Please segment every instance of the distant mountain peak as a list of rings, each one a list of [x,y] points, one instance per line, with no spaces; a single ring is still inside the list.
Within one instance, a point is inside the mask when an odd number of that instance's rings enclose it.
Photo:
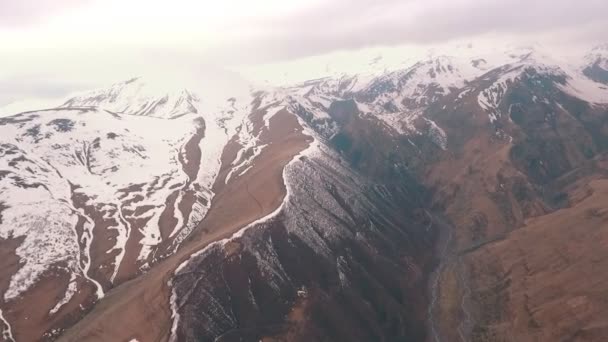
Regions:
[[[122,82],[116,83],[109,87],[82,93],[66,101],[61,107],[94,107],[118,113],[131,115],[146,116],[170,119],[184,115],[197,113],[197,102],[201,101],[194,93],[185,88],[179,87],[168,90],[166,86],[148,82],[139,76]]]
[[[592,52],[595,52],[608,53],[608,43],[605,43],[597,45],[592,48]]]

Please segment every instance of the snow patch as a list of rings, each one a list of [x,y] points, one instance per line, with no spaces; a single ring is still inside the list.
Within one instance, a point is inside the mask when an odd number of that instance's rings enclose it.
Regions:
[[[15,342],[15,340],[12,334],[12,330],[11,326],[4,316],[1,307],[0,310],[0,321],[3,325],[2,329],[2,333],[1,335],[4,340],[11,342]]]
[[[428,130],[428,134],[433,142],[438,145],[441,149],[446,150],[447,148],[447,136],[444,130],[441,128],[432,120],[425,118],[425,120],[429,126]]]
[[[563,91],[571,95],[591,103],[600,104],[604,104],[608,103],[608,86],[593,81],[578,73],[572,73],[570,78],[567,79],[567,85],[558,85]]]
[[[75,293],[77,292],[77,283],[76,274],[72,273],[69,284],[65,291],[64,296],[49,312],[50,315],[54,315],[55,313],[59,311],[59,309],[70,301]]]

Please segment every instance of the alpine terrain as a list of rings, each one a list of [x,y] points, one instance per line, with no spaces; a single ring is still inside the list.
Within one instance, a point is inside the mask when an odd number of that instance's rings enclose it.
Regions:
[[[356,73],[328,73],[326,77],[276,86],[259,86],[228,75],[221,86],[188,86],[135,78],[100,89],[81,92],[49,108],[36,108],[0,118],[0,340],[5,341],[513,341],[605,341],[608,336],[608,96],[608,46],[598,46],[577,58],[565,57],[536,46],[483,51],[470,47],[428,54],[427,58],[389,66],[379,56]]]

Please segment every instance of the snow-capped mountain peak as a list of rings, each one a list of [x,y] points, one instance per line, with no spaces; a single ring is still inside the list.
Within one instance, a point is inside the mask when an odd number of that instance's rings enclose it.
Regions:
[[[172,89],[168,91],[151,83],[147,83],[143,78],[134,78],[129,80],[115,84],[110,87],[91,91],[80,94],[66,101],[62,106],[64,108],[87,107],[94,107],[116,113],[133,115],[154,117],[171,119],[184,115],[197,113],[197,103],[201,100],[190,91],[184,88],[180,88]]]
[[[584,74],[591,79],[599,83],[608,84],[608,43],[603,45],[599,45],[593,48],[585,57],[585,63],[583,71]]]

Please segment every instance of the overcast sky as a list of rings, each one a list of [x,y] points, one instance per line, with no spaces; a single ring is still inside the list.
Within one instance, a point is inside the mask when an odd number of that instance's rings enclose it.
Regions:
[[[27,96],[53,97],[72,91],[119,80],[150,71],[184,72],[211,65],[227,66],[264,63],[276,63],[318,55],[383,46],[404,46],[419,47],[490,36],[565,45],[602,42],[608,30],[608,0],[331,0],[222,0],[1,0],[0,6],[0,105]]]

